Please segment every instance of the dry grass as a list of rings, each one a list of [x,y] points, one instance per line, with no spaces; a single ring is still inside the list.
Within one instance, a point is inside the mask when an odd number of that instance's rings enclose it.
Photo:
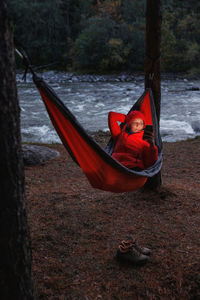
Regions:
[[[116,194],[92,189],[82,172],[66,153],[62,145],[54,145],[50,146],[60,152],[61,156],[38,167],[26,167],[26,191],[33,252],[33,267],[36,293],[37,299],[57,299],[62,300],[69,299],[88,300],[101,299],[105,300],[152,299],[200,299],[200,236],[199,232],[200,224],[200,162],[199,158],[200,138],[190,141],[164,144],[163,185],[159,192],[138,191],[129,193]],[[139,243],[150,247],[153,251],[150,261],[143,267],[136,267],[125,264],[119,264],[115,258],[116,250],[120,241],[130,235],[136,236]],[[104,135],[96,137],[100,142],[105,143]]]

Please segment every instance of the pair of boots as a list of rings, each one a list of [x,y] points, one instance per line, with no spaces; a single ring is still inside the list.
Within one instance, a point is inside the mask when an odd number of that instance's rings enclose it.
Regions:
[[[141,247],[137,244],[136,240],[130,239],[132,240],[124,241],[124,240],[119,244],[116,257],[119,261],[124,261],[135,264],[136,265],[144,265],[149,259],[150,253],[151,255],[151,251],[149,248]]]

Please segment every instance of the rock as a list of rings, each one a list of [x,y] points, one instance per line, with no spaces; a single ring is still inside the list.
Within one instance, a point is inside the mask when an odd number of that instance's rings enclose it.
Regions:
[[[190,87],[186,90],[189,91],[199,91],[200,89],[199,87],[193,86],[194,87]]]
[[[193,121],[191,125],[192,125],[192,127],[195,132],[195,133],[199,133],[200,131],[200,121],[196,120],[197,121]]]
[[[59,152],[49,148],[45,146],[31,145],[22,145],[23,157],[24,161],[24,165],[33,165],[31,166],[39,165],[45,162],[59,156]]]

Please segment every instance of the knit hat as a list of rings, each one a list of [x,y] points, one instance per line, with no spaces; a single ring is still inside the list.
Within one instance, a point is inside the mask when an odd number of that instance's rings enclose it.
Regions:
[[[143,120],[144,124],[145,127],[145,117],[143,113],[139,111],[134,110],[136,111],[131,111],[126,117],[126,121],[127,127],[131,127],[130,126],[134,119],[135,119],[139,118]]]

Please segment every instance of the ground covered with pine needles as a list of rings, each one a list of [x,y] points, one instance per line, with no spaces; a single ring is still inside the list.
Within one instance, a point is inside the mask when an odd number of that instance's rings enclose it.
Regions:
[[[60,156],[39,166],[25,168],[26,180],[26,197],[32,245],[34,281],[35,287],[36,299],[48,299],[107,300],[162,299],[193,300],[200,299],[200,158],[199,154],[200,144],[200,137],[193,140],[173,143],[164,143],[162,176],[163,180],[162,188],[156,192],[140,190],[136,192],[117,194],[93,189],[90,185],[82,172],[69,156],[61,144],[47,146],[60,151]],[[119,263],[115,258],[117,247],[121,240],[131,235],[136,237],[139,244],[150,247],[152,251],[150,261],[142,267],[137,267],[126,264]],[[105,146],[106,134],[97,134],[96,139]]]

